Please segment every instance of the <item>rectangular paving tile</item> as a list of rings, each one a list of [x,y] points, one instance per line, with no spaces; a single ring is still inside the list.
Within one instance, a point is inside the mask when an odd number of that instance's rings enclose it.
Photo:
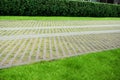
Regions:
[[[120,28],[119,23],[120,21],[112,21],[105,23],[105,21],[101,21],[94,23],[94,21],[88,21],[91,23],[86,22],[82,21],[57,21],[34,21],[30,20],[32,21],[0,21],[0,64],[0,68],[3,68],[12,66],[17,65],[26,64],[34,62],[46,60],[50,60],[62,58],[72,56],[74,56],[91,52],[93,52],[111,49],[118,48],[120,48]],[[88,25],[90,24],[90,26],[85,26],[86,24]],[[98,26],[95,27],[96,23]],[[81,25],[85,25],[81,27],[80,28]],[[7,29],[11,29],[12,30],[7,30]],[[100,24],[103,23],[102,25]],[[110,26],[105,26],[108,25]],[[30,38],[25,38],[28,37]],[[6,37],[6,41],[5,39]]]

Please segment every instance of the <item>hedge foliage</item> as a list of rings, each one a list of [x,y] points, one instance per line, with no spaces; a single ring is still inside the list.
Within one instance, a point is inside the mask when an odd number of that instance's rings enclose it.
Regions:
[[[86,17],[84,16],[91,17],[120,17],[120,5],[107,4],[99,3],[83,2],[78,1],[62,0],[0,0],[0,15],[6,15],[23,16],[79,16]]]

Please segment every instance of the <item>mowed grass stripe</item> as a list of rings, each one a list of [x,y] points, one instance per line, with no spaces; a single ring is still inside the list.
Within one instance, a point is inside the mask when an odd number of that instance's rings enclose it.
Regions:
[[[36,78],[42,80],[64,80],[62,79],[69,80],[74,80],[72,79],[79,80],[94,80],[92,79],[99,80],[118,80],[120,79],[119,75],[120,73],[119,69],[120,61],[120,48],[118,49],[110,50],[106,51],[98,52],[90,54],[88,54],[80,56],[73,57],[61,59],[55,61],[47,62],[46,61],[42,62],[38,62],[33,64],[21,66],[14,67],[6,69],[1,69],[0,72],[0,78],[4,80],[19,80],[23,79],[28,80],[35,80]],[[14,74],[14,78],[13,76]]]
[[[34,16],[0,16],[0,20],[40,20],[47,21],[51,20],[52,21],[57,21],[55,20],[60,21],[68,20],[66,21],[71,20],[71,21],[78,20],[117,20],[115,21],[120,20],[119,18],[113,17],[107,17],[103,18],[105,17],[100,18],[94,17],[66,17],[56,16],[58,17],[54,16],[48,16],[50,17],[42,16],[36,16],[38,17]]]

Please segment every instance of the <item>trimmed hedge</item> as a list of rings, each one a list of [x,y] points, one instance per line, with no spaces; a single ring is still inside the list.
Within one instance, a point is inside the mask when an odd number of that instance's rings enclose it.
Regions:
[[[78,1],[62,0],[0,0],[0,15],[6,15],[11,16],[9,15],[20,16],[78,16],[87,17],[85,16],[90,17],[120,17],[120,5],[109,4],[101,3],[82,2]]]

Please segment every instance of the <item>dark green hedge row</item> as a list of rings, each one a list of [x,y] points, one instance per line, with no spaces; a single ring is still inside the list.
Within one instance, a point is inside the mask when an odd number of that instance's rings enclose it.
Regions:
[[[120,17],[120,5],[105,4],[101,3],[82,2],[77,1],[59,0],[0,0],[0,15],[11,15],[20,16],[18,15],[23,16],[84,16],[93,17],[91,16],[96,17]]]

